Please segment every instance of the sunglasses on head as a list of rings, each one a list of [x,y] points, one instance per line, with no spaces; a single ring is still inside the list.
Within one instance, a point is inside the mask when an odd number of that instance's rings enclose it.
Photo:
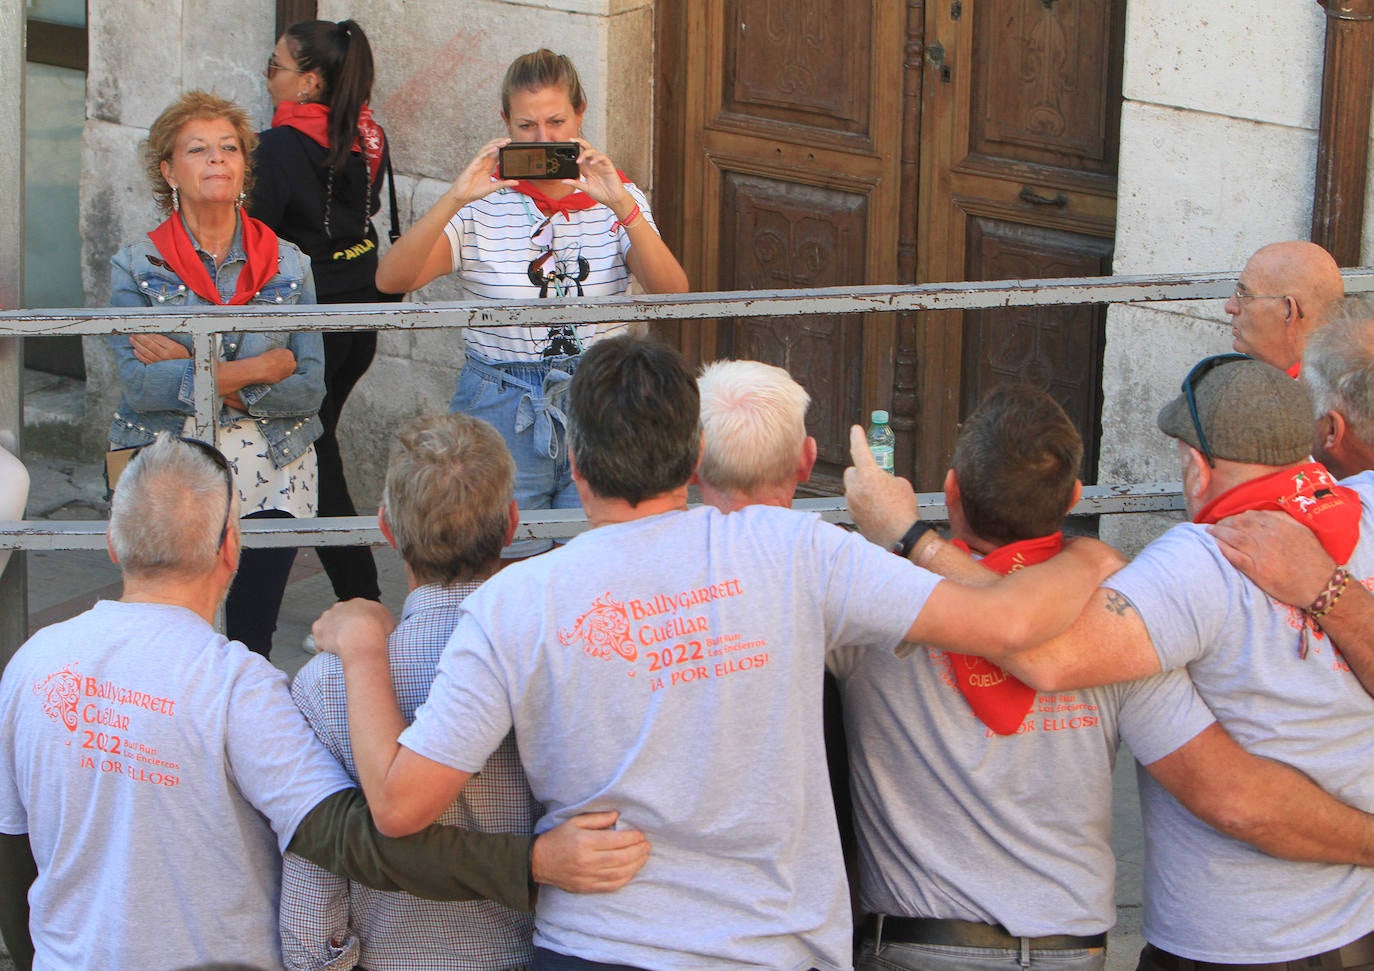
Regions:
[[[224,473],[226,485],[226,509],[216,548],[221,548],[226,538],[233,507],[233,472],[227,460],[217,448],[201,440],[178,435],[175,440],[199,451],[208,458]],[[141,446],[132,450],[129,461],[133,462],[147,446]]]
[[[1197,435],[1199,449],[1210,467],[1215,467],[1215,461],[1200,419],[1196,397],[1196,387],[1207,374],[1219,367],[1231,362],[1251,359],[1248,355],[1237,353],[1225,353],[1202,359],[1189,371],[1182,383],[1182,390],[1192,423]]]

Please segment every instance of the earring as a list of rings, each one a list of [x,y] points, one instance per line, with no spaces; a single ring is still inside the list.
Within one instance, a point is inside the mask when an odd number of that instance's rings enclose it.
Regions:
[[[298,104],[305,104],[307,101],[306,91],[302,90],[298,92],[297,99]]]
[[[236,207],[240,209],[244,207],[246,200],[246,193],[241,190],[236,200]]]
[[[171,187],[172,199],[172,208],[174,212],[179,212],[179,198],[178,189],[175,185]]]

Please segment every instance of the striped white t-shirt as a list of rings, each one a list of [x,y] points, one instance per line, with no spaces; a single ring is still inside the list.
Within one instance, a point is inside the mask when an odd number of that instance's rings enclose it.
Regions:
[[[544,218],[532,200],[515,190],[504,189],[464,206],[445,227],[453,255],[453,272],[459,274],[466,298],[499,300],[540,299],[542,283],[546,282],[545,299],[577,298],[579,285],[584,296],[612,296],[626,293],[631,278],[626,260],[631,245],[626,231],[612,226],[617,219],[611,208],[601,205],[553,217],[553,256],[537,272],[540,281],[531,281],[530,263],[546,251],[530,238]],[[627,323],[603,323],[554,328],[542,327],[467,328],[464,333],[467,352],[486,361],[540,361],[551,346],[561,353],[578,353],[596,340],[626,331]],[[624,185],[640,208],[644,218],[656,229],[645,194],[630,182]]]

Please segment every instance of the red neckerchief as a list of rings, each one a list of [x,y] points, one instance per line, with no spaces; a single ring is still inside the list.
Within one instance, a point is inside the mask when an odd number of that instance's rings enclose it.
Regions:
[[[301,104],[285,100],[275,108],[271,127],[291,127],[303,133],[328,151],[329,147],[328,125],[330,110],[326,104],[315,102]],[[381,167],[384,136],[381,128],[375,122],[369,105],[364,104],[360,110],[357,127],[358,133],[349,151],[360,151],[366,161],[369,174],[369,182],[375,182]]]
[[[547,217],[561,212],[568,220],[571,212],[589,209],[599,204],[583,191],[579,189],[564,197],[556,199],[549,196],[536,184],[527,180],[519,180],[514,188],[531,199],[541,213]],[[622,171],[616,170],[623,182],[629,182]]]
[[[1012,735],[1019,729],[1034,703],[1036,691],[993,663],[983,658],[950,652],[951,666],[959,688],[975,714],[989,729],[1000,735]],[[1062,549],[1062,532],[1056,532],[1046,536],[1011,543],[992,551],[980,561],[982,565],[1002,575],[1048,560]],[[955,540],[953,544],[968,552],[967,544]]]
[[[148,235],[168,267],[194,292],[211,304],[225,304],[198,253],[178,214],[174,213]],[[277,272],[278,256],[278,238],[268,226],[240,211],[241,239],[247,262],[238,277],[235,293],[229,301],[230,305],[247,304]]]
[[[1296,380],[1299,378],[1302,365],[1301,359],[1300,359],[1284,371],[1287,375]]]
[[[1319,463],[1308,461],[1243,483],[1217,497],[1196,515],[1194,523],[1214,524],[1229,516],[1251,510],[1282,510],[1313,531],[1328,554],[1340,565],[1348,561],[1359,538],[1361,501],[1352,489],[1337,485],[1326,468]]]

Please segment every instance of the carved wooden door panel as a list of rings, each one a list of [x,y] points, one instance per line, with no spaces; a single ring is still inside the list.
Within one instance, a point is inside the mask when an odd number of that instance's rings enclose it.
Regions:
[[[900,187],[903,26],[908,0],[693,0],[677,10],[684,30],[684,157],[682,161],[682,256],[694,288],[699,290],[772,289],[896,282]],[[807,425],[818,441],[820,456],[814,485],[833,488],[848,460],[847,429],[871,408],[890,405],[895,322],[890,315],[739,318],[680,330],[681,346],[697,359],[752,358],[787,367],[814,397]]]
[[[1114,231],[1125,0],[934,0],[927,7],[917,270],[920,282],[1091,276],[1110,273]],[[929,313],[920,316],[913,335],[914,389],[897,388],[899,400],[913,400],[915,474],[923,488],[936,488],[947,467],[958,423],[993,385],[1006,380],[1028,381],[1051,392],[1076,422],[1085,440],[1085,482],[1096,479],[1104,306]]]

